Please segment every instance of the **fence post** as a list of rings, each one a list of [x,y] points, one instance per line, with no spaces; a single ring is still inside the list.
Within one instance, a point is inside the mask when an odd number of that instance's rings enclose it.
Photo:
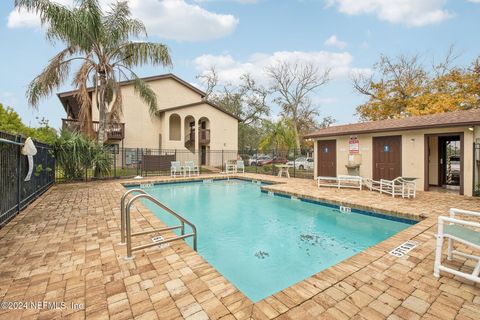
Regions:
[[[142,163],[141,172],[141,176],[147,176],[148,174],[145,170],[145,163],[144,150],[145,149],[141,148],[141,155]]]
[[[276,151],[272,150],[272,161],[271,165],[272,169],[272,175],[275,175],[275,163],[274,165],[275,159],[275,152]]]
[[[293,176],[295,179],[296,175],[296,148],[294,148],[294,159],[293,163],[294,161],[293,172]],[[301,155],[301,150],[300,153]]]
[[[120,149],[113,148],[114,164],[114,178],[117,178],[116,165],[117,153],[115,151]]]
[[[222,172],[224,172],[224,151],[222,148],[222,161],[221,162]]]
[[[19,144],[18,148],[17,159],[17,198],[18,212],[20,212],[21,208],[21,147]],[[19,141],[21,144],[21,136],[17,136],[19,137]]]
[[[256,169],[255,172],[257,175],[258,171],[258,157],[259,157],[258,153],[258,149],[256,149],[255,154],[256,159],[255,161],[255,165]]]
[[[139,148],[136,148],[136,162],[137,172],[137,176],[139,176]]]
[[[125,163],[124,164],[125,160],[125,150],[122,146],[121,159],[122,162],[121,163],[122,169],[124,169]]]

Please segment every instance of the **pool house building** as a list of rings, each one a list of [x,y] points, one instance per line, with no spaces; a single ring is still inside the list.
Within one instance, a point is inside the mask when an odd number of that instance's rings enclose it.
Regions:
[[[314,140],[314,176],[358,175],[375,180],[396,178],[402,176],[416,179],[417,190],[423,191],[434,190],[447,190],[469,196],[473,195],[478,185],[478,174],[480,162],[478,144],[480,140],[480,110],[469,110],[429,115],[358,123],[328,127],[309,134],[305,138]]]

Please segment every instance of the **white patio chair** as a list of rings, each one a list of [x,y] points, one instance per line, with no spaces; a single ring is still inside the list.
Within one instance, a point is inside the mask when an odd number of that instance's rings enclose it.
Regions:
[[[362,181],[365,186],[371,191],[380,191],[381,187],[380,181],[377,181],[370,178],[363,178]]]
[[[338,175],[338,177],[329,177],[319,176],[315,179],[317,179],[317,186],[320,187],[324,186],[327,187],[337,187],[338,189],[343,188],[353,188],[361,190],[363,185],[362,181],[362,177],[358,176],[346,175]]]
[[[237,167],[236,162],[230,160],[225,162],[225,170],[226,174],[232,174],[236,173]]]
[[[245,171],[245,167],[244,162],[243,160],[237,160],[236,165],[236,172],[239,172],[241,170],[242,173],[246,172]]]
[[[480,218],[480,212],[476,212],[452,208],[449,217],[443,216],[438,216],[438,225],[436,245],[436,250],[434,266],[434,277],[440,277],[440,271],[448,272],[475,282],[480,283],[480,256],[473,255],[458,251],[453,249],[453,242],[457,241],[466,246],[468,246],[478,250],[480,249],[480,222],[476,221],[458,219],[455,215],[457,214],[461,214],[472,217]],[[447,259],[451,260],[454,254],[468,259],[472,259],[478,261],[472,273],[468,273],[453,269],[442,265],[441,260],[442,249],[444,238],[448,238],[448,248]]]
[[[379,180],[380,188],[377,190],[381,193],[384,193],[392,195],[392,197],[398,196],[402,196],[404,198],[411,198],[409,197],[415,198],[416,194],[416,185],[415,181],[411,179],[407,179],[403,177],[398,177],[392,180],[382,179]]]
[[[183,175],[184,173],[184,169],[181,165],[180,161],[172,161],[171,164],[171,177],[176,177],[179,173],[179,175]]]
[[[362,185],[363,185],[361,176],[347,175],[338,175],[338,182],[339,188],[352,188],[362,190]]]
[[[317,182],[317,187],[338,187],[338,181],[337,177],[329,177],[323,176],[319,176],[316,178]]]
[[[186,173],[187,169],[190,177],[191,173],[198,175],[199,175],[199,167],[196,165],[195,165],[194,161],[186,161],[185,164],[184,169]]]

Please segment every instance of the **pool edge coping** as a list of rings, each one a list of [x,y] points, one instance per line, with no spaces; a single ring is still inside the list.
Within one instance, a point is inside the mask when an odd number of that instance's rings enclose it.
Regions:
[[[200,182],[206,180],[222,180],[235,179],[254,182],[259,181],[268,185],[260,186],[261,190],[272,191],[275,196],[282,196],[295,197],[303,201],[310,202],[321,205],[346,206],[359,211],[366,212],[370,212],[378,215],[382,218],[390,220],[397,220],[395,219],[387,219],[390,217],[403,219],[416,222],[414,223],[416,224],[428,218],[423,215],[417,215],[391,210],[382,210],[369,206],[359,205],[352,202],[334,200],[323,197],[316,197],[298,193],[282,190],[270,189],[276,185],[286,184],[286,182],[279,182],[262,178],[254,179],[249,177],[241,176],[237,175],[210,176],[207,177],[197,176],[174,178],[159,180],[143,180],[142,182],[158,184],[172,184],[179,183]],[[128,181],[120,184],[125,187],[129,187],[142,186],[141,182],[132,181]],[[361,212],[355,212],[361,214]]]
[[[318,294],[334,286],[354,273],[363,269],[378,260],[386,256],[392,259],[403,259],[389,255],[389,251],[400,245],[406,241],[410,240],[429,229],[436,223],[436,219],[432,217],[422,217],[423,219],[388,238],[334,265],[305,278],[261,300],[255,302],[250,299],[202,256],[192,248],[184,241],[178,243],[185,247],[192,253],[197,255],[211,267],[240,293],[242,297],[252,304],[253,308],[250,316],[253,315],[255,308],[259,308],[258,305],[266,303],[268,304],[267,300],[274,298],[280,301],[279,295],[285,294],[293,300],[287,292],[298,296],[298,290],[305,294],[305,290],[310,293],[286,311],[277,315],[279,316],[309,300]],[[286,182],[280,182],[261,178],[256,179],[235,175],[231,176],[205,176],[174,178],[159,180],[154,180],[146,179],[141,182],[160,184],[167,184],[193,182],[199,182],[205,180],[219,180],[236,179],[248,181],[260,181],[269,183],[271,186],[276,185],[286,184]],[[129,186],[141,185],[135,181],[118,182],[126,191]],[[160,222],[164,224],[154,213],[141,203],[144,209]],[[367,262],[358,261],[365,256],[370,256]],[[144,216],[151,226],[151,224],[148,218]],[[318,197],[319,201],[325,199]],[[408,257],[407,253],[403,258]],[[263,185],[261,188],[268,187]],[[306,290],[305,287],[310,288]]]

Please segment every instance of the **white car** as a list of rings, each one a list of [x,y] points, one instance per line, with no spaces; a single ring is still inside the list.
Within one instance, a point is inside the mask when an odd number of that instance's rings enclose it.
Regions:
[[[300,157],[296,159],[294,160],[296,161],[290,161],[286,164],[293,167],[294,165],[296,169],[301,170],[313,170],[314,166],[314,162],[313,158],[305,157]]]

